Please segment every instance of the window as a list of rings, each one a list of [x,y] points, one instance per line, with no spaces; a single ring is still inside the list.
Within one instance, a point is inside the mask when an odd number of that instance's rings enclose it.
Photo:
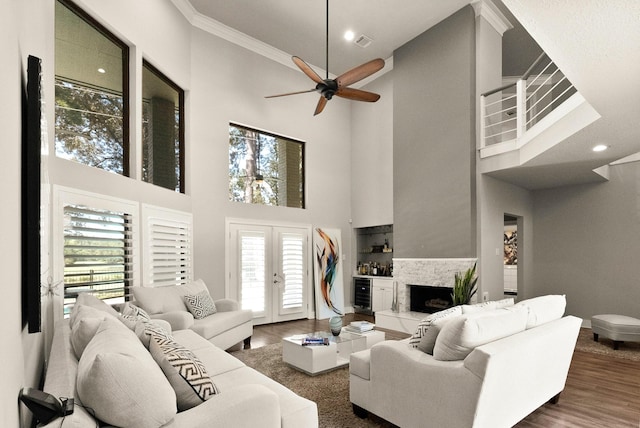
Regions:
[[[64,210],[64,316],[68,315],[78,295],[83,292],[89,292],[110,304],[120,303],[126,300],[132,283],[133,249],[132,215],[126,213],[94,208],[80,205],[66,204]]]
[[[143,89],[142,117],[143,149],[142,180],[179,192],[184,193],[184,104],[184,91],[149,63],[144,60],[142,77]]]
[[[71,2],[67,0],[58,0],[55,5],[55,155],[122,175],[129,176],[129,135],[128,50],[127,46]]]
[[[277,206],[304,208],[304,143],[261,131],[230,123],[229,132],[229,197],[231,201]]]
[[[192,281],[193,277],[192,260],[192,214],[143,204],[142,211],[142,217],[145,224],[145,240],[143,245],[145,265],[143,273],[143,284],[151,286],[164,286],[186,284]]]

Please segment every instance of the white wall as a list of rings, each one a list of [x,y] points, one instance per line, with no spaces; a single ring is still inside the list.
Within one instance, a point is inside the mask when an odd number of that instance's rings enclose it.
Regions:
[[[351,189],[352,224],[354,228],[389,224],[393,224],[393,70],[378,78],[363,89],[380,94],[381,98],[374,104],[361,102],[353,104],[351,138],[352,142],[351,153],[352,160]]]
[[[197,29],[193,29],[191,66],[192,74],[192,89],[190,95],[191,162],[194,224],[196,234],[195,247],[196,275],[206,281],[215,297],[223,297],[225,281],[225,217],[243,218],[279,222],[292,222],[342,229],[344,263],[345,302],[350,302],[351,244],[349,239],[351,154],[350,150],[351,102],[337,97],[331,100],[321,114],[314,118],[313,114],[319,95],[315,93],[265,100],[266,95],[289,92],[311,88],[314,84],[302,73],[287,67]],[[261,206],[228,201],[228,126],[231,121],[305,141],[306,209]]]
[[[21,264],[20,249],[21,196],[20,185],[21,140],[20,121],[22,56],[19,50],[17,34],[19,19],[18,1],[1,0],[0,5],[1,12],[0,17],[0,55],[4,64],[0,68],[0,78],[4,84],[3,101],[0,105],[0,139],[2,143],[3,163],[0,191],[3,197],[3,207],[0,211],[0,220],[2,224],[11,226],[4,229],[2,239],[4,248],[0,262],[3,273],[3,296],[0,300],[0,311],[2,318],[0,325],[0,335],[3,341],[3,348],[12,350],[4,354],[0,372],[1,381],[0,386],[0,424],[4,427],[17,427],[20,421],[17,400],[19,389],[24,385],[29,368],[23,367],[23,339],[27,339],[28,334],[22,330],[21,313],[21,276],[19,268]]]

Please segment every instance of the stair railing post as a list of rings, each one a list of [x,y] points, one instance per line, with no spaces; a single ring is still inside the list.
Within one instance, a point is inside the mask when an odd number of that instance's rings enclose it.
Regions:
[[[483,149],[486,145],[486,132],[485,128],[486,124],[486,98],[483,94],[480,97],[480,149]]]
[[[520,139],[526,130],[526,80],[518,79],[516,86],[516,138]]]

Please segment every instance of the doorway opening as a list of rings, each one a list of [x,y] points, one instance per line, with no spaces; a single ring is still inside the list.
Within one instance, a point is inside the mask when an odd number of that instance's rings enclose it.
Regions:
[[[518,293],[518,229],[519,217],[504,213],[504,229],[503,233],[504,249],[504,255],[503,259],[504,267],[504,297],[517,299]]]

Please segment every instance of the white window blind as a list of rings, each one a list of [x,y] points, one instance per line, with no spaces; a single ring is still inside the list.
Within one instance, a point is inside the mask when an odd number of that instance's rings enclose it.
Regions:
[[[127,299],[133,276],[133,216],[127,213],[94,208],[86,206],[69,204],[64,206],[64,314],[68,315],[78,295],[83,292],[89,292],[110,304],[121,303]]]
[[[241,231],[240,242],[241,297],[241,309],[250,309],[257,313],[262,313],[265,309],[265,286],[266,250],[265,233],[258,231]]]
[[[144,262],[144,275],[143,282],[145,286],[165,286],[185,284],[193,281],[193,260],[192,256],[193,238],[192,214],[148,205],[143,205],[143,218],[145,223]]]
[[[300,234],[291,234],[285,233],[282,237],[282,252],[281,256],[282,262],[282,270],[285,286],[282,298],[282,306],[284,309],[299,308],[303,305],[304,269],[304,236]]]

